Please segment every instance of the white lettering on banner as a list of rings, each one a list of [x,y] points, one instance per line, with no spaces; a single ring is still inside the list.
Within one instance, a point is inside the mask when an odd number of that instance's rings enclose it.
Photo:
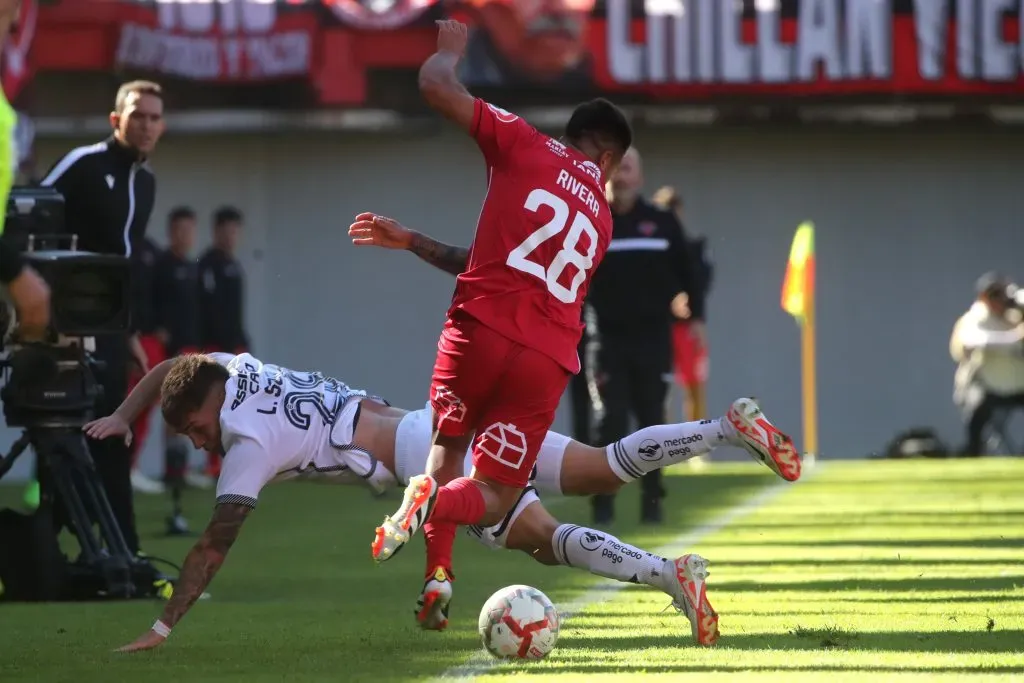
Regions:
[[[893,49],[894,29],[893,0],[800,0],[796,5],[796,38],[791,44],[782,40],[781,0],[754,0],[755,42],[744,42],[742,33],[744,3],[739,0],[645,0],[645,33],[641,42],[631,39],[630,0],[606,0],[608,70],[612,78],[622,84],[665,83],[781,83],[822,79],[832,81],[872,79],[887,80],[895,74]],[[954,1],[957,19],[955,40],[957,76],[995,82],[1018,79],[1024,71],[1024,31],[1020,32],[1020,45],[1005,41],[1004,25],[1008,16],[1024,15],[1024,0],[914,0],[911,9],[917,44],[916,68],[924,79],[937,80],[951,76],[945,67],[951,11]]]
[[[276,8],[273,0],[157,0],[158,29],[131,23],[123,24],[116,56],[117,64],[200,80],[235,80],[264,79],[304,75],[309,72],[311,61],[311,38],[304,30],[273,32],[276,21]]]

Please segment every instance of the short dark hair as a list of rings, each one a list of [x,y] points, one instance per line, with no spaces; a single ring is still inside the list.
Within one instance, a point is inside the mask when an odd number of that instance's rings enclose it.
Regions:
[[[570,142],[577,143],[585,139],[590,139],[603,151],[611,151],[620,159],[632,145],[632,131],[624,112],[605,98],[596,98],[577,106],[566,125],[565,136]]]
[[[224,385],[230,376],[228,370],[206,354],[187,354],[176,359],[161,385],[161,411],[166,422],[173,427],[179,428],[190,414],[198,410],[215,387]]]
[[[135,80],[122,84],[119,88],[116,95],[114,111],[119,114],[123,112],[128,96],[132,94],[142,95],[147,94],[163,99],[162,87],[157,83],[153,81],[143,80]]]
[[[243,215],[241,211],[232,206],[222,206],[215,211],[213,215],[213,224],[216,229],[229,223],[235,222],[239,223],[243,222]]]
[[[168,226],[172,225],[181,220],[189,219],[191,220],[195,220],[197,216],[196,212],[191,207],[182,205],[173,208],[168,214]]]

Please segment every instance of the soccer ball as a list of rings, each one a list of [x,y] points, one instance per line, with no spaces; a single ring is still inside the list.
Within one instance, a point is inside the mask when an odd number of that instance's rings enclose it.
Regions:
[[[538,589],[524,585],[512,585],[498,590],[485,602],[479,616],[478,627],[484,648],[492,655],[498,658],[535,660],[543,658],[554,649],[559,635],[559,615],[553,603]]]

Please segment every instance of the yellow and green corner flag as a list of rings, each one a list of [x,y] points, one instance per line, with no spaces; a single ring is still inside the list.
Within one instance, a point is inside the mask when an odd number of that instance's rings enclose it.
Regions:
[[[805,461],[813,462],[818,452],[817,431],[816,375],[815,350],[815,281],[814,224],[808,221],[798,227],[791,248],[782,289],[781,302],[782,309],[796,318],[801,330],[801,389],[803,409],[803,449],[805,453]]]

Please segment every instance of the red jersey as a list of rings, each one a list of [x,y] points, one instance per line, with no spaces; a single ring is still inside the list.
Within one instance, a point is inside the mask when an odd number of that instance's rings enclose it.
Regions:
[[[581,311],[592,273],[603,259],[611,238],[612,220],[599,167],[583,154],[543,134],[513,114],[477,99],[471,132],[487,162],[488,186],[465,272],[458,276],[450,314],[461,310],[510,340],[549,356],[572,374],[581,370],[577,350],[582,331]]]

